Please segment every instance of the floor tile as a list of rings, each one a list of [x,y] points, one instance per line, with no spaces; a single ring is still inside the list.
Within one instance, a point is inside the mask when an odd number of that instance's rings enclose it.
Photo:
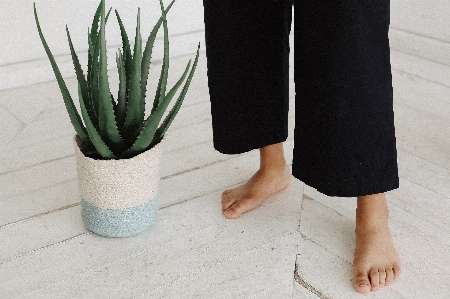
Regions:
[[[25,86],[18,88],[8,89],[4,90],[0,90],[0,105],[6,108],[16,117],[25,124],[31,123],[41,112],[45,110],[50,100],[45,96],[45,91],[42,91],[35,87],[36,86],[30,85],[32,86]]]
[[[24,125],[8,111],[0,105],[0,127],[2,128],[0,131],[0,138],[2,141],[2,145],[0,145],[0,149],[6,148],[14,137],[23,129]]]

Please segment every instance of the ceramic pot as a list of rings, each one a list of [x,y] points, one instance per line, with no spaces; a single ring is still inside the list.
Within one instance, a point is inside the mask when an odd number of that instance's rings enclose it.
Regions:
[[[82,140],[75,134],[74,142],[79,189],[81,198],[81,214],[83,222],[90,231],[103,236],[112,237],[127,237],[141,233],[155,222],[158,212],[158,195],[160,162],[162,153],[161,141],[152,148],[130,159],[108,160],[101,160],[92,158],[85,155],[80,148]]]

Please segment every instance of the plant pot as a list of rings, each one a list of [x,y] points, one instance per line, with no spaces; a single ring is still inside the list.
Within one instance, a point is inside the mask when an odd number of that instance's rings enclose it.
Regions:
[[[130,159],[108,160],[99,160],[88,157],[83,153],[82,142],[78,135],[74,135],[74,142],[79,188],[81,199],[81,214],[83,222],[90,231],[103,236],[112,237],[127,237],[141,233],[155,222],[158,212],[158,196],[160,160],[162,154],[161,141],[152,148]]]

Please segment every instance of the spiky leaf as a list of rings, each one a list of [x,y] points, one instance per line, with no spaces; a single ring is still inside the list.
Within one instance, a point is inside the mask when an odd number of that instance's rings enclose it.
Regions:
[[[116,157],[108,147],[101,137],[92,123],[87,112],[86,108],[84,104],[84,100],[82,99],[82,95],[80,91],[80,86],[79,88],[79,89],[80,106],[83,118],[86,124],[87,130],[89,134],[90,140],[94,146],[96,150],[103,158],[108,159],[116,159]]]
[[[93,116],[96,118],[92,121],[98,130],[99,128],[98,111],[99,107],[98,94],[98,80],[99,58],[99,50],[100,46],[98,37],[99,31],[98,27],[101,15],[102,9],[102,2],[100,2],[93,19],[92,25],[92,29],[90,33],[88,32],[89,47],[88,58],[88,86],[91,97],[90,96],[91,105],[93,108]],[[106,17],[105,22],[106,23],[112,9],[111,7]]]
[[[158,142],[163,138],[165,133],[171,124],[174,118],[177,114],[181,106],[187,92],[194,73],[198,62],[200,43],[199,43],[196,57],[194,63],[187,80],[175,104],[171,110],[166,117],[162,124],[155,133],[154,141],[150,145],[150,147]],[[167,94],[167,98],[171,99],[176,92],[178,88],[177,86],[174,86],[171,91]],[[180,81],[184,80],[186,73],[189,68],[191,60],[189,62],[184,73]]]
[[[177,104],[179,104],[178,101],[166,117],[162,125],[156,131],[152,140],[151,141],[150,145],[143,149],[141,150],[145,150],[148,147],[150,147],[155,144],[159,142],[162,137],[162,132],[167,125],[168,121],[176,107]],[[192,61],[189,61],[182,76],[172,88],[169,92],[164,99],[164,103],[165,102],[169,103],[172,99],[174,95],[186,77],[187,73],[188,73],[191,62]],[[144,127],[148,124],[146,123],[145,122]],[[158,122],[156,125],[159,123],[159,119]]]
[[[89,86],[91,95],[92,106],[96,120],[95,119],[94,124],[98,130],[99,128],[99,71],[100,67],[99,63],[100,47],[100,39],[96,39],[93,55],[93,59],[91,63],[92,64],[92,68],[90,76],[91,81]]]
[[[129,81],[131,76],[132,64],[132,60],[131,49],[126,31],[124,27],[118,12],[119,11],[115,10],[117,19],[120,27],[122,39],[123,47],[124,62],[125,66],[126,77],[127,85]]]
[[[78,135],[83,141],[88,142],[89,138],[88,133],[82,122],[81,118],[75,106],[62,76],[54,58],[49,48],[41,30],[37,15],[35,3],[34,4],[34,11],[35,19],[40,38],[42,42],[48,57],[50,61],[55,75],[68,113],[72,124],[75,130]]]
[[[102,0],[102,7],[100,31],[98,39],[100,40],[100,47],[99,92],[99,130],[100,136],[104,139],[107,144],[111,144],[112,148],[124,143],[120,135],[117,126],[114,113],[114,109],[111,100],[111,94],[108,81],[106,48],[105,31],[105,7],[104,0]]]
[[[137,136],[138,130],[144,119],[144,112],[141,108],[141,70],[142,48],[140,33],[140,9],[138,9],[138,13],[136,31],[135,43],[134,48],[132,70],[129,87],[129,92],[126,110],[126,117],[122,132],[122,134],[127,141],[133,142]]]
[[[158,106],[164,98],[166,89],[168,75],[169,63],[169,47],[168,32],[166,16],[163,6],[162,0],[160,0],[160,4],[162,9],[162,13],[164,33],[164,54],[160,77],[154,101],[154,104],[152,109],[152,113]]]
[[[145,106],[146,89],[147,85],[148,78],[154,43],[155,39],[163,20],[162,15],[153,28],[148,38],[143,55],[142,61],[141,74],[141,106]],[[166,15],[170,9],[175,1],[173,0],[169,5],[165,11]],[[155,105],[157,106],[159,102],[154,102],[154,106],[152,112],[156,109]],[[157,94],[161,93],[159,89]]]
[[[89,75],[91,71],[92,62],[94,49],[97,38],[98,30],[98,26],[100,18],[101,10],[102,7],[100,2],[95,13],[92,24],[91,30],[90,33],[88,28],[88,36],[89,48],[90,50],[88,54],[88,78],[90,79]]]
[[[81,68],[78,57],[74,49],[73,45],[67,25],[66,26],[66,30],[68,38],[70,48],[73,62],[79,85],[80,85],[81,93],[85,102],[84,103],[86,107],[88,114],[93,121],[95,122],[97,119],[94,113],[92,103],[91,97],[90,97],[88,89],[88,85],[85,78],[83,70]]]
[[[91,29],[90,32],[88,27],[88,43],[89,47],[88,56],[88,76],[87,74],[88,85],[90,88],[92,76],[91,78],[93,62],[95,43],[96,45],[98,30],[98,25],[100,17],[101,11],[101,1],[98,6],[95,14],[93,20]]]
[[[125,120],[126,112],[126,90],[127,86],[126,83],[126,79],[125,68],[122,54],[119,48],[118,54],[116,56],[116,60],[118,69],[119,77],[119,85],[118,98],[117,111],[116,118],[119,130],[121,131]]]

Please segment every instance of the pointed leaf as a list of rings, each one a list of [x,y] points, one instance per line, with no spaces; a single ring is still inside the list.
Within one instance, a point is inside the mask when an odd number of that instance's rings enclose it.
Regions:
[[[105,23],[106,24],[112,9],[111,7],[106,16]]]
[[[178,89],[186,77],[187,73],[188,73],[191,62],[191,60],[190,60],[187,65],[183,74],[181,77],[166,96],[164,99],[164,101],[170,102]],[[177,107],[178,102],[178,100],[172,109],[166,117],[162,125],[156,131],[152,141],[151,144],[156,144],[160,137],[161,137],[162,140],[162,132],[167,125],[169,121],[168,119],[170,118],[173,112]]]
[[[91,78],[89,89],[90,87],[92,105],[94,113],[96,119],[99,119],[99,66],[100,44],[100,39],[97,39],[94,48],[93,58],[91,63],[92,65],[92,70],[90,76],[90,80]],[[93,123],[96,127],[98,131],[99,128],[99,123],[98,121]]]
[[[94,109],[93,110],[95,118],[94,124],[98,130],[99,127],[98,120],[98,110],[99,106],[98,97],[98,73],[97,73],[99,65],[98,61],[99,55],[99,42],[98,37],[99,29],[98,27],[101,15],[102,10],[102,2],[100,2],[97,9],[93,19],[91,32],[88,38],[89,42],[88,63],[88,85],[89,91],[91,95],[90,102],[91,100],[91,105]],[[105,25],[112,9],[111,7],[106,18]]]
[[[123,47],[123,51],[125,67],[127,86],[131,76],[132,62],[131,48],[129,42],[127,34],[117,10],[115,10],[118,22],[120,27],[122,39]]]
[[[171,99],[175,93],[178,87],[184,79],[190,65],[190,61],[182,77],[163,100],[154,113],[150,115],[140,133],[133,146],[123,153],[121,157],[132,157],[144,151],[150,146],[159,142],[162,138],[168,127],[178,111],[186,94],[193,76],[198,60],[200,44],[199,44],[195,61],[187,80],[177,101],[173,109],[170,111],[163,124],[160,128],[156,136],[156,129]]]
[[[127,104],[125,124],[124,123],[123,132],[124,136],[128,141],[132,142],[137,137],[138,131],[144,119],[144,114],[141,108],[141,91],[140,87],[141,63],[141,54],[142,48],[140,34],[140,9],[138,9],[138,14],[133,59],[132,72],[130,80],[128,100]]]
[[[101,13],[102,6],[102,2],[100,2],[98,6],[95,14],[93,20],[92,25],[92,29],[90,35],[90,37],[92,41],[92,43],[95,43],[97,39],[99,30],[98,26],[99,24]],[[112,9],[111,7],[106,17],[105,23],[107,22],[109,15]]]
[[[168,33],[166,16],[162,2],[162,0],[160,0],[160,4],[162,9],[162,13],[164,32],[164,55],[159,82],[158,84],[151,114],[155,111],[158,106],[165,96],[165,93],[167,82],[169,63],[169,48]]]
[[[99,121],[97,120],[95,116],[93,111],[92,102],[90,96],[88,92],[88,87],[83,71],[79,62],[78,57],[74,49],[73,45],[67,25],[66,26],[66,30],[70,47],[72,58],[76,73],[78,82],[79,82],[82,96],[85,101],[85,105],[89,116],[94,123]]]
[[[91,121],[88,114],[80,91],[80,86],[79,89],[80,106],[83,118],[86,124],[87,130],[89,134],[90,140],[94,146],[96,150],[103,158],[110,159],[115,159],[116,157],[104,142],[94,126]]]
[[[91,39],[93,43],[95,43],[97,39],[98,31],[99,30],[98,27],[101,13],[102,7],[102,2],[100,2],[98,6],[95,14],[93,19],[91,33]]]
[[[169,127],[180,108],[184,99],[188,89],[194,73],[198,62],[199,51],[200,47],[200,43],[199,43],[196,57],[194,63],[187,80],[175,104],[172,109],[168,114],[162,124],[158,129],[155,134],[155,139],[150,146],[151,148],[153,144],[158,143],[163,138],[165,133]],[[172,98],[178,88],[174,86],[167,96],[170,100]],[[180,80],[183,81],[191,61],[189,61],[185,72]]]
[[[42,42],[48,57],[50,61],[55,75],[68,113],[72,124],[76,132],[80,138],[84,141],[89,142],[89,137],[87,131],[83,124],[80,116],[75,106],[62,76],[54,58],[49,48],[41,30],[37,15],[36,7],[34,2],[34,11],[35,19],[40,38]]]
[[[100,2],[95,13],[92,24],[91,30],[89,33],[89,27],[88,30],[88,41],[89,45],[88,60],[88,82],[90,82],[92,78],[91,73],[93,64],[94,54],[94,50],[97,43],[98,27],[99,22],[101,13],[102,3]],[[98,55],[96,58],[98,59]]]
[[[118,54],[116,59],[119,75],[119,84],[118,99],[116,119],[118,124],[119,131],[122,131],[122,128],[125,121],[126,111],[126,79],[124,63],[122,54],[119,48]],[[124,136],[123,134],[120,135]]]
[[[102,7],[100,31],[98,38],[100,41],[100,59],[99,82],[99,131],[100,135],[108,145],[109,142],[113,148],[123,143],[123,140],[120,135],[117,126],[114,113],[114,109],[111,100],[111,94],[108,81],[106,49],[105,30],[105,7],[104,0],[102,0]]]
[[[142,61],[141,72],[141,105],[145,106],[146,89],[147,85],[148,78],[150,65],[152,56],[152,52],[156,36],[162,23],[163,18],[162,15],[153,28],[148,38],[143,55]],[[167,13],[170,9],[175,1],[173,0],[169,5],[165,11],[167,15]],[[153,107],[152,112],[157,108],[158,102],[154,103]],[[160,93],[160,87],[159,89],[157,95]]]

